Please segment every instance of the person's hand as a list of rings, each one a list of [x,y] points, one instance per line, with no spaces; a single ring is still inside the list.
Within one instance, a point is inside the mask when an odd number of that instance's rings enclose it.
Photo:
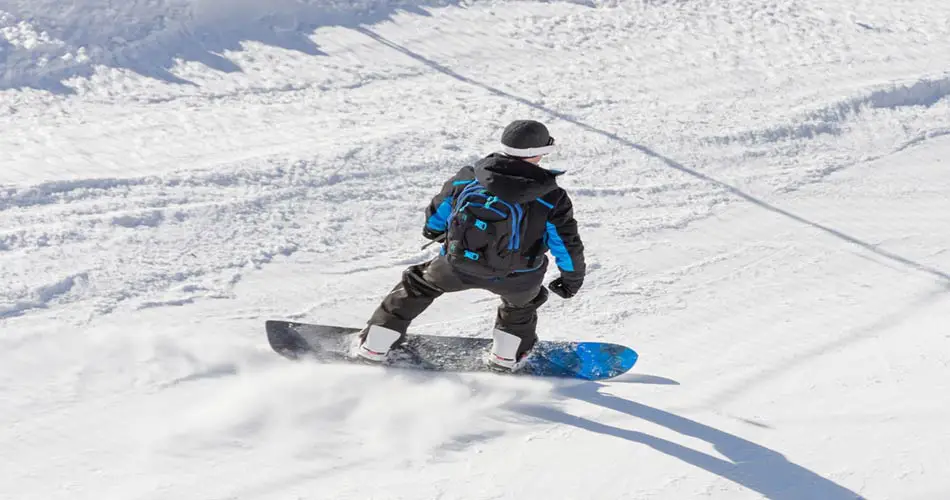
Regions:
[[[422,233],[425,238],[433,241],[438,239],[445,233],[443,232],[433,230],[426,226],[425,226]]]
[[[575,296],[583,285],[583,276],[578,277],[562,274],[560,277],[550,282],[548,287],[552,292],[565,299]]]

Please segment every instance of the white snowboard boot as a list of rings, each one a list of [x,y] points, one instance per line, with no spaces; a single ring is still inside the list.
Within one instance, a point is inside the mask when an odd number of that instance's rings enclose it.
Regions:
[[[399,332],[377,325],[369,325],[364,331],[364,336],[358,348],[357,353],[360,357],[376,362],[380,362],[384,360],[393,345],[401,336]]]
[[[521,359],[517,359],[517,352],[522,342],[521,338],[498,329],[493,329],[493,343],[489,355],[488,363],[491,368],[501,371],[507,371],[514,372],[523,367],[527,359],[527,355],[523,355]]]

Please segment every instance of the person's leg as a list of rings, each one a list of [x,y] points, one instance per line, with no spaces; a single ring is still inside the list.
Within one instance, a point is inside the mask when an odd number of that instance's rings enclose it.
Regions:
[[[541,284],[541,279],[519,279],[519,277],[508,283],[501,283],[492,291],[500,295],[501,303],[498,307],[493,334],[493,344],[490,358],[493,363],[509,369],[519,368],[518,364],[534,346],[538,339],[536,332],[538,319],[537,310],[548,300],[548,292]]]
[[[409,326],[414,319],[421,314],[443,293],[465,289],[466,285],[452,271],[451,267],[442,258],[437,258],[432,261],[422,264],[412,266],[405,270],[401,280],[383,300],[369,320],[368,325],[362,334],[362,340],[359,352],[361,356],[374,360],[382,360],[394,344],[404,338]]]
[[[442,288],[437,285],[431,274],[426,272],[430,263],[411,266],[405,270],[400,281],[382,301],[367,323],[380,326],[405,334],[411,322],[431,305],[433,301],[444,293]]]

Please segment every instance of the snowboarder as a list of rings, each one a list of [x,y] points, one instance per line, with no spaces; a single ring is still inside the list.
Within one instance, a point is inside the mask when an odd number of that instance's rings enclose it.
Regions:
[[[536,343],[537,310],[548,299],[548,292],[542,285],[548,262],[546,252],[550,249],[561,276],[549,283],[548,288],[563,298],[573,297],[582,286],[585,274],[584,249],[573,214],[572,203],[566,191],[557,185],[556,177],[562,173],[540,167],[541,158],[555,150],[554,140],[544,124],[531,120],[517,120],[505,127],[501,139],[501,150],[463,168],[446,182],[427,208],[423,237],[442,243],[440,255],[423,264],[414,265],[405,270],[401,280],[382,301],[360,334],[359,356],[374,361],[383,361],[392,347],[404,337],[411,322],[444,293],[472,289],[484,289],[500,296],[488,363],[495,369],[514,371],[521,367],[527,354]]]

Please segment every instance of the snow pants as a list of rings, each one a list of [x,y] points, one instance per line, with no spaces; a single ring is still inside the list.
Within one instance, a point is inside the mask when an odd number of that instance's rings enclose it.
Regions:
[[[405,334],[411,322],[431,305],[441,294],[471,289],[484,289],[501,297],[501,303],[498,308],[495,323],[496,328],[521,338],[517,356],[531,349],[537,341],[537,309],[547,301],[548,292],[542,285],[545,265],[537,271],[513,274],[502,279],[488,279],[471,276],[458,272],[442,255],[426,263],[412,266],[405,270],[401,280],[383,300],[368,322]]]

